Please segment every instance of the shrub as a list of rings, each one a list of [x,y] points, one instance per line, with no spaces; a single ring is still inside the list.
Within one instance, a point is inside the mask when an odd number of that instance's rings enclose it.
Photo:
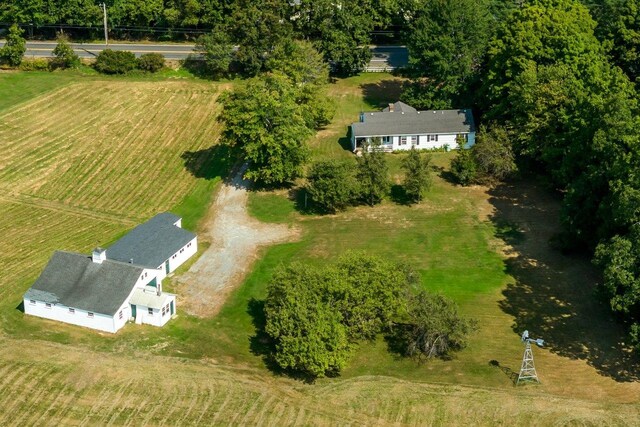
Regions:
[[[80,60],[77,54],[73,50],[65,36],[61,35],[58,38],[58,42],[56,46],[53,51],[54,57],[51,62],[51,67],[55,69],[56,68],[77,68],[80,64]]]
[[[357,185],[354,172],[355,166],[350,162],[340,162],[333,160],[314,163],[311,167],[307,177],[308,181],[307,189],[312,201],[317,208],[324,212],[335,212],[344,209],[353,202],[357,194]]]
[[[485,180],[502,180],[513,174],[516,170],[515,156],[514,155],[508,131],[503,127],[495,125],[489,128],[482,127],[478,135],[476,144],[471,149],[478,171],[479,177]]]
[[[32,59],[27,59],[22,61],[19,66],[19,69],[23,71],[48,71],[50,67],[50,63],[48,59],[44,58],[34,58]]]
[[[137,63],[135,55],[131,52],[127,51],[115,51],[110,49],[106,49],[98,54],[94,67],[97,71],[106,74],[125,74],[136,68]]]
[[[137,67],[141,70],[152,73],[158,72],[164,67],[165,63],[165,59],[163,55],[158,53],[148,53],[140,56],[137,61]]]
[[[26,51],[26,42],[22,35],[25,32],[15,24],[10,27],[5,44],[0,50],[0,62],[4,62],[11,66],[15,67],[19,66],[22,61],[24,54]]]
[[[394,337],[404,354],[422,361],[437,357],[445,358],[449,356],[451,352],[466,347],[469,335],[477,330],[477,321],[464,318],[459,315],[457,305],[451,300],[441,295],[436,295],[422,291],[410,297],[407,306],[407,323],[398,323],[394,329]]]
[[[389,171],[385,154],[382,150],[380,137],[373,141],[372,146],[366,146],[362,152],[362,156],[358,158],[358,165],[356,174],[360,187],[360,196],[364,202],[372,206],[381,202],[384,197],[389,193],[391,186],[391,182],[389,176]]]
[[[475,181],[477,176],[477,166],[474,158],[470,150],[465,148],[464,149],[465,141],[459,139],[458,144],[458,148],[456,156],[451,162],[451,172],[455,178],[456,182],[464,186],[469,185]]]

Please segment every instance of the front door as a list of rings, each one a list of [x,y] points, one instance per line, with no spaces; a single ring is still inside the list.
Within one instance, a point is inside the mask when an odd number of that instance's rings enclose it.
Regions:
[[[131,317],[136,318],[137,311],[136,309],[136,305],[131,305]]]
[[[169,274],[170,272],[170,268],[169,261],[168,259],[165,263],[166,274]]]
[[[172,316],[174,313],[174,301],[171,301],[170,306],[170,312]]]

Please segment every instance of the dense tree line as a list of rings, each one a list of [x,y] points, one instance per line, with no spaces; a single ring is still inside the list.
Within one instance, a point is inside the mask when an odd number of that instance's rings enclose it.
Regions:
[[[638,71],[638,8],[635,0],[606,0],[591,4],[591,9],[576,0],[529,0],[516,7],[497,8],[482,1],[454,0],[465,7],[450,11],[448,2],[429,2],[415,14],[410,25],[412,32],[408,37],[411,59],[412,80],[405,89],[404,98],[426,108],[474,106],[484,125],[479,134],[476,149],[456,155],[451,169],[462,183],[475,182],[480,175],[502,175],[512,169],[514,158],[521,172],[543,177],[550,187],[563,193],[562,220],[564,231],[554,242],[565,250],[595,251],[595,261],[604,271],[602,288],[613,309],[632,324],[632,337],[640,344],[640,252],[638,225],[640,221],[640,142],[637,130],[640,119],[637,88],[634,84]]]

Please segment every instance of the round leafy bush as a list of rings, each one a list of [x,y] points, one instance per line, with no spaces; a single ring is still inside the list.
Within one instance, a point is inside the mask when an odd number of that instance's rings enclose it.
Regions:
[[[98,54],[94,67],[97,71],[106,74],[125,74],[136,68],[137,62],[135,55],[131,52],[127,51],[115,51],[110,49],[106,49]]]
[[[158,53],[148,53],[140,56],[137,61],[137,65],[139,69],[148,72],[154,73],[160,70],[164,67],[165,63],[165,59],[163,55]]]

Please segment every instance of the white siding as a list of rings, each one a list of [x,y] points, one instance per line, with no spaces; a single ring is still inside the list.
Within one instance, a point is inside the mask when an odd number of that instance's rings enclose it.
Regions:
[[[151,313],[149,313],[149,308],[141,305],[136,305],[136,323],[149,324],[155,326],[162,326],[168,322],[171,318],[171,314],[170,309],[163,315],[161,309],[151,309]],[[173,301],[174,310],[174,314],[176,309],[176,305],[175,296],[171,296],[166,301],[165,305],[170,305]]]
[[[197,237],[193,237],[195,238],[169,258],[169,262],[170,272],[174,272],[176,269],[197,252]]]
[[[69,312],[69,307],[59,304],[51,304],[51,308],[47,308],[45,302],[37,301],[33,305],[29,299],[24,299],[24,305],[25,313],[31,315],[48,319],[99,330],[104,332],[115,333],[117,329],[114,317],[102,314],[96,313],[90,318],[87,311],[76,309],[74,313]]]
[[[416,149],[441,149],[446,147],[449,149],[457,149],[457,143],[456,139],[458,134],[443,133],[441,134],[436,134],[404,135],[397,135],[391,136],[392,140],[392,146],[393,151],[399,151],[410,150],[414,145]],[[475,131],[468,134],[467,141],[465,148],[469,148],[475,144]],[[429,135],[437,135],[437,141],[429,141]],[[406,144],[401,144],[402,137],[406,137]],[[412,144],[412,138],[416,138],[417,136],[416,143]],[[371,141],[374,137],[367,138]]]

